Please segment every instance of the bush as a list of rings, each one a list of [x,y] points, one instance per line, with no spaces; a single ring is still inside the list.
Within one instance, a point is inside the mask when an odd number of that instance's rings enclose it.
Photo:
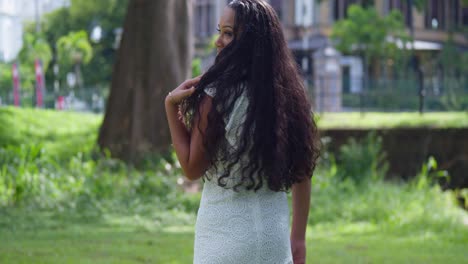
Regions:
[[[338,159],[339,166],[340,168],[337,173],[338,180],[343,181],[341,180],[349,179],[355,183],[360,184],[364,182],[380,180],[384,178],[388,170],[388,163],[386,160],[386,155],[382,150],[382,139],[374,134],[376,133],[371,133],[359,143],[353,138],[350,139],[347,144],[340,147]]]
[[[410,182],[404,183],[385,182],[383,178],[387,167],[378,138],[371,134],[360,143],[352,140],[339,151],[338,163],[333,156],[325,153],[313,178],[312,191],[311,213],[309,219],[309,224],[328,223],[368,223],[384,228],[395,229],[405,232],[426,232],[429,227],[435,231],[446,232],[459,229],[461,221],[467,215],[457,205],[454,191],[442,191],[437,182],[438,178],[447,174],[435,170],[437,166],[435,161],[432,157],[422,167],[421,171],[416,178]]]
[[[162,159],[155,163],[153,167],[140,170],[134,168],[118,160],[107,157],[100,157],[94,160],[78,153],[65,164],[59,164],[49,156],[45,154],[45,150],[40,146],[11,146],[0,149],[0,206],[33,206],[39,208],[53,208],[62,206],[71,207],[82,206],[82,202],[94,204],[107,200],[126,200],[157,197],[163,203],[172,207],[176,207],[176,203],[167,201],[172,197],[178,198],[183,193],[177,190],[176,179],[181,170],[170,166]],[[187,202],[185,208],[193,210],[191,203]]]

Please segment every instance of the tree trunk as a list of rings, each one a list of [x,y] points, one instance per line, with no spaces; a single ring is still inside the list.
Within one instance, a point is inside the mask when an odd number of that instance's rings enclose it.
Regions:
[[[170,135],[165,115],[164,100],[166,95],[180,83],[190,76],[191,48],[191,0],[131,0],[128,7],[121,44],[117,56],[113,71],[111,89],[107,104],[105,117],[99,133],[98,144],[103,149],[109,149],[111,156],[134,162],[146,154],[165,151],[170,147]]]

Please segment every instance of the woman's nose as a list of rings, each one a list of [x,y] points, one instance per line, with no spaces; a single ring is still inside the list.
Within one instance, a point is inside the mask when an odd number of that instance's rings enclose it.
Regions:
[[[221,36],[218,36],[215,42],[215,46],[218,48],[221,48],[222,46]]]

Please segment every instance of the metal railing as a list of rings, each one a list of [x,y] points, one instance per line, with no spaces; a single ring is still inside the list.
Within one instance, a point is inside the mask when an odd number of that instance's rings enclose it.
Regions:
[[[419,111],[422,105],[423,111],[468,111],[468,78],[464,77],[459,79],[447,78],[442,81],[426,78],[422,85],[417,80],[409,79],[371,79],[366,81],[361,79],[352,79],[320,78],[316,80],[309,78],[305,80],[309,95],[315,111],[319,112],[336,111],[358,111],[362,112],[377,111],[393,112],[402,111]],[[105,109],[108,91],[101,88],[90,87],[61,93],[48,92],[44,95],[42,108],[75,111],[82,111],[102,113]],[[20,107],[36,107],[35,93],[22,92],[20,99]],[[0,92],[0,106],[14,105],[13,92]]]
[[[422,83],[414,79],[371,79],[366,81],[362,79],[355,79],[319,78],[315,80],[308,78],[306,83],[311,101],[315,110],[320,112],[335,111],[358,111],[362,112],[377,111],[383,111],[388,112],[395,111],[418,111],[421,109],[424,111],[468,111],[468,78],[448,78],[442,81],[438,81],[434,79],[427,79]]]
[[[107,92],[102,89],[94,88],[84,88],[82,89],[78,89],[66,92],[47,92],[43,95],[42,106],[39,108],[73,111],[91,112],[100,113],[104,112],[107,98]],[[33,92],[21,92],[20,94],[19,107],[37,107],[36,94]],[[0,92],[0,106],[14,106],[15,104],[14,96],[13,92]]]

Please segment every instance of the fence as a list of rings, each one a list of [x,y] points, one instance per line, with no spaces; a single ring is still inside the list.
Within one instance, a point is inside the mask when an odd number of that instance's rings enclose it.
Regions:
[[[43,104],[42,108],[51,109],[74,111],[93,112],[100,113],[104,112],[107,95],[107,91],[102,89],[94,88],[85,88],[64,92],[46,92],[43,96]],[[36,107],[36,96],[34,92],[21,92],[20,97],[20,107]],[[13,92],[0,92],[0,106],[14,106],[14,97]]]
[[[341,79],[328,79],[320,78],[314,81],[310,78],[306,79],[309,95],[315,111],[323,112],[330,111],[359,111],[363,112],[372,111],[419,111],[420,107],[425,111],[468,111],[468,78],[464,77],[457,79],[453,78],[440,81],[433,79],[426,79],[423,83],[410,79],[397,80],[381,79],[372,79],[368,80],[347,78]],[[108,91],[101,89],[90,87],[66,92],[47,92],[44,96],[44,104],[43,108],[75,111],[104,112]],[[35,107],[35,93],[21,93],[21,107]],[[13,92],[0,92],[0,105],[14,105]]]
[[[342,79],[336,78],[318,78],[317,80],[307,79],[306,82],[311,101],[315,110],[320,112],[335,111],[359,111],[363,112],[374,111],[418,111],[421,109],[424,111],[464,111],[468,110],[468,78],[464,77],[462,78],[451,78],[440,81],[437,79],[427,79],[422,82],[415,79],[373,79],[367,80],[346,78]]]

